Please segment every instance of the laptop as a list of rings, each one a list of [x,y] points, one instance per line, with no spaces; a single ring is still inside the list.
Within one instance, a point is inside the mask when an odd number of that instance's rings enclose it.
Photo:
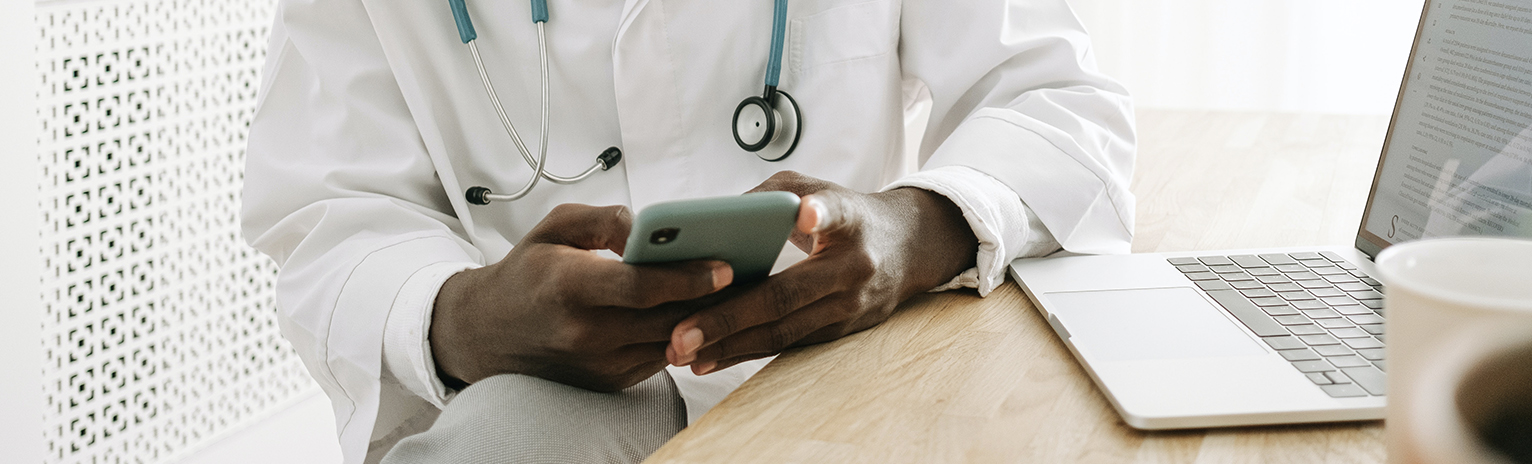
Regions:
[[[1532,31],[1532,25],[1501,18],[1527,16],[1504,5],[1463,0],[1432,0],[1424,9],[1354,247],[1233,250],[1101,256],[1071,256],[1016,260],[1009,271],[1126,422],[1141,430],[1382,419],[1387,398],[1383,287],[1373,276],[1372,258],[1384,248],[1403,241],[1440,236],[1483,235],[1532,237]]]

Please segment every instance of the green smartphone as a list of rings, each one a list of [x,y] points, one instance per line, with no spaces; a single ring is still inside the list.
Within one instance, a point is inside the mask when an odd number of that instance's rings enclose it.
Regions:
[[[647,264],[702,259],[727,261],[734,273],[734,282],[749,282],[767,278],[795,225],[800,201],[797,195],[787,192],[756,192],[737,196],[706,198],[658,203],[643,209],[632,227],[623,258],[624,263]]]

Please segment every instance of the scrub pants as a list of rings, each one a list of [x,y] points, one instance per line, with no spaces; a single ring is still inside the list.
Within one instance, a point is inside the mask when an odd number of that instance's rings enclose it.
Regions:
[[[686,426],[687,417],[684,403],[671,376],[663,370],[654,376],[621,392],[598,393],[529,376],[508,374],[481,380],[459,393],[448,405],[428,431],[401,440],[382,460],[382,464],[454,463],[639,463]]]

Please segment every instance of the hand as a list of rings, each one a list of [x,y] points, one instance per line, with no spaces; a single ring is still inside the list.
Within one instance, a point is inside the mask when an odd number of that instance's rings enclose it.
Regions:
[[[946,282],[964,270],[974,266],[978,243],[958,208],[943,196],[922,189],[906,188],[864,195],[822,180],[784,170],[751,191],[782,190],[804,196],[791,242],[810,254],[805,260],[680,322],[672,332],[665,356],[674,366],[690,365],[699,376],[746,361],[776,354],[786,348],[830,341],[886,321],[900,302]]]
[[[597,391],[618,391],[646,379],[665,367],[664,350],[673,326],[697,308],[684,302],[711,294],[732,282],[732,269],[721,261],[695,261],[670,264],[635,266],[598,256],[589,250],[607,249],[622,254],[631,226],[631,214],[625,206],[595,207],[580,205],[556,206],[500,263],[456,274],[446,281],[437,297],[428,339],[443,380],[470,383],[499,373],[520,373]]]

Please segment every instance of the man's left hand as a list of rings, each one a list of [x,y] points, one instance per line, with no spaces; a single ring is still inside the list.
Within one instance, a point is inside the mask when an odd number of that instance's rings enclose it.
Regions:
[[[829,182],[784,170],[751,191],[789,191],[803,198],[791,241],[810,255],[806,259],[716,305],[688,317],[675,327],[665,354],[672,365],[690,366],[698,376],[743,362],[776,354],[787,348],[829,341],[876,325],[887,319],[901,301],[945,283],[975,263],[978,241],[956,205],[942,195],[916,188],[900,188],[873,194],[861,194]]]

